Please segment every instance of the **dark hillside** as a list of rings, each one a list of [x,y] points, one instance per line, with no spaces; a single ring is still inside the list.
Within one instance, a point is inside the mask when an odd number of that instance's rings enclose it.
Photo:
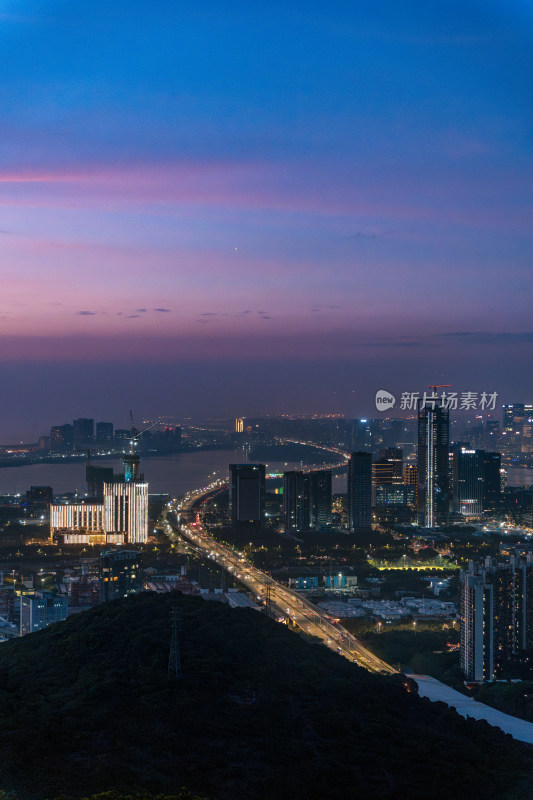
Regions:
[[[397,800],[442,800],[465,796],[502,797],[526,779],[533,765],[531,751],[483,723],[462,720],[456,713],[403,690],[393,679],[370,675],[319,645],[314,645],[251,610],[237,609],[188,597],[145,594],[107,604],[0,648],[0,787],[15,791],[22,800],[41,800],[61,795],[78,798],[104,790],[177,794],[182,786],[216,800],[284,799],[318,800],[339,795]],[[183,673],[177,682],[167,680],[170,629],[169,612],[174,603],[181,616],[180,641]],[[533,790],[529,784],[520,786],[521,796],[530,796]]]

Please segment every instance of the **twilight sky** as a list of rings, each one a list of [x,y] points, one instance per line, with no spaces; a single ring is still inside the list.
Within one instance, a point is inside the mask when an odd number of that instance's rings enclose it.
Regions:
[[[533,401],[531,291],[533,152],[533,9],[527,0],[485,1],[384,0],[281,2],[92,0],[0,0],[0,365],[4,379],[0,438],[32,437],[76,416],[95,416],[127,425],[130,406],[138,416],[208,414],[232,416],[270,411],[342,411],[352,415],[370,413],[376,389],[421,391],[430,383],[452,383],[457,390],[498,391],[502,402]]]

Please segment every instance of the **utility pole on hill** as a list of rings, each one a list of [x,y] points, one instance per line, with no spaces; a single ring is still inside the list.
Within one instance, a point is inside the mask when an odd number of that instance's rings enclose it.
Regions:
[[[181,667],[178,634],[178,622],[179,616],[177,608],[173,607],[170,614],[171,618],[171,626],[172,630],[168,666],[168,678],[174,680],[178,678]]]

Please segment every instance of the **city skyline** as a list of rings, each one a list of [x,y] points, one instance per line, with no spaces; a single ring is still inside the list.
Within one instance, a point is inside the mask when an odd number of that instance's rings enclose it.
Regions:
[[[401,420],[414,425],[416,420],[416,398],[411,408],[400,406],[401,392],[397,394],[395,407],[384,412],[374,406],[372,388],[368,389],[359,395],[357,406],[341,408],[340,402],[335,397],[329,408],[324,406],[313,409],[308,405],[299,407],[296,401],[290,406],[284,408],[279,405],[267,409],[259,407],[260,402],[265,403],[265,396],[257,400],[258,405],[242,418],[243,425],[249,420],[285,418],[320,419],[332,418],[357,421],[390,421]],[[53,429],[64,425],[72,426],[75,421],[70,398],[61,398],[57,404],[49,408],[39,421],[37,415],[41,408],[33,407],[30,419],[21,417],[17,427],[0,426],[0,430],[5,434],[0,444],[22,444],[38,441],[42,436],[47,437]],[[168,426],[204,424],[224,425],[224,429],[234,430],[236,418],[230,414],[234,409],[233,405],[190,409],[189,413],[157,414],[153,417],[137,417],[139,425],[149,424],[156,432]],[[130,409],[124,407],[124,396],[135,391],[133,377],[131,387],[112,402],[102,403],[96,398],[78,403],[77,408],[82,407],[89,416],[81,419],[86,419],[96,425],[110,425],[117,431],[123,432],[131,429]],[[491,420],[498,423],[499,428],[505,428],[505,409],[514,405],[497,402],[495,407],[482,409],[479,405],[482,392],[475,393],[477,405],[468,410],[460,407],[461,392],[457,392],[459,399],[450,421],[455,434],[460,436],[462,426],[486,423]],[[429,388],[412,394],[422,401],[425,390],[430,398]],[[346,397],[349,402],[354,400],[347,390]],[[103,441],[102,435],[99,440],[95,433],[94,440]],[[366,399],[366,403],[361,402],[361,397]],[[222,413],[221,408],[225,409],[226,414]]]
[[[0,322],[2,376],[17,402],[4,401],[0,438],[30,438],[55,418],[127,416],[125,396],[133,397],[137,416],[234,415],[311,409],[355,415],[369,412],[376,391],[421,391],[428,383],[451,383],[460,391],[497,391],[501,402],[530,402],[533,382],[527,371],[533,340],[528,299],[530,286],[531,148],[530,88],[533,16],[524,2],[424,4],[418,2],[325,6],[272,3],[265,10],[237,2],[206,2],[188,10],[164,1],[148,11],[143,2],[83,5],[50,0],[45,3],[6,3],[0,19],[3,64],[3,150],[0,159],[0,256],[4,274]]]

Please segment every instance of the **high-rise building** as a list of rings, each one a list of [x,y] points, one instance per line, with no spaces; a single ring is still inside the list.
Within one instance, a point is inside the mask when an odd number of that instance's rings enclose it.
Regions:
[[[484,488],[483,507],[485,511],[489,510],[497,510],[501,508],[502,497],[501,476],[501,454],[497,452],[484,452],[483,458],[484,464]]]
[[[499,420],[492,419],[488,419],[485,424],[485,443],[486,447],[491,448],[498,446],[500,439],[500,425]]]
[[[526,405],[522,403],[517,403],[513,404],[503,404],[503,428],[505,431],[510,433],[518,431],[518,427],[526,420]],[[533,406],[528,403],[527,410],[533,410]]]
[[[417,465],[413,464],[407,464],[404,469],[404,483],[406,487],[414,487],[414,504],[413,508],[416,509],[418,508],[418,469]]]
[[[389,447],[379,451],[377,461],[373,463],[382,465],[382,471],[388,473],[389,479],[384,482],[395,484],[399,484],[403,483],[403,452],[401,448],[395,448]]]
[[[311,508],[310,474],[302,471],[286,471],[283,477],[283,502],[284,528],[286,532],[299,532],[309,530],[310,526]]]
[[[371,444],[372,452],[375,454],[378,450],[384,446],[384,441],[386,437],[386,421],[383,419],[370,419]]]
[[[310,524],[311,528],[321,530],[329,527],[332,523],[332,474],[331,470],[318,470],[310,473]]]
[[[233,528],[251,527],[256,528],[263,528],[265,519],[265,466],[261,464],[230,464],[230,506]]]
[[[105,550],[100,553],[99,568],[100,600],[103,602],[142,591],[141,554],[136,551],[119,549],[121,550]]]
[[[406,441],[406,424],[405,420],[399,419],[384,420],[383,439],[383,446],[389,448],[397,448],[402,443]]]
[[[32,486],[26,493],[24,499],[21,499],[21,507],[24,511],[24,515],[26,519],[37,518],[44,519],[44,516],[48,514],[50,504],[53,499],[53,491],[52,487],[46,486]]]
[[[53,489],[49,486],[31,486],[30,490],[26,490],[26,502],[32,504],[44,504],[48,505],[53,499]]]
[[[469,562],[468,570],[461,572],[461,667],[467,680],[477,681],[492,680],[499,675],[508,662],[526,659],[533,646],[533,554],[529,553],[526,559],[512,556],[508,563],[498,563],[495,559],[487,558],[484,564]]]
[[[464,516],[478,518],[482,516],[484,505],[484,492],[485,452],[481,450],[476,450],[458,445],[453,445],[451,449],[452,477],[451,510]]]
[[[470,446],[475,449],[481,449],[484,443],[484,438],[485,434],[483,425],[474,425],[463,432],[463,438],[468,441]]]
[[[86,468],[86,477],[87,491],[90,498],[95,499],[102,502],[104,495],[104,484],[113,482],[114,478],[113,468],[92,464],[89,459]]]
[[[353,419],[351,427],[351,441],[350,443],[352,451],[371,451],[373,445],[371,420],[365,419]]]
[[[113,476],[112,470],[87,464],[87,480],[93,497],[84,502],[74,503],[51,503],[50,508],[50,534],[53,542],[60,541],[64,544],[122,544],[143,543],[148,540],[148,485],[138,471],[139,456],[135,453],[129,453],[124,456],[125,468],[125,475]]]
[[[449,511],[449,480],[448,476],[449,464],[449,411],[443,408],[438,398],[424,402],[419,401],[418,418],[418,510],[420,524],[428,528],[432,528],[446,522]]]
[[[350,530],[354,530],[371,527],[372,519],[371,513],[372,499],[372,457],[370,452],[353,452],[350,458],[348,468],[347,498],[348,512],[348,525]]]
[[[467,573],[461,575],[460,628],[460,652],[461,668],[466,680],[475,681],[492,680],[494,676],[493,617],[493,586],[485,581],[485,575],[471,562]]]
[[[235,432],[238,433],[243,433],[244,429],[244,419],[242,418],[236,418],[235,423]]]
[[[285,530],[293,532],[304,531],[311,529],[324,529],[331,525],[332,519],[332,476],[330,470],[320,470],[306,473],[302,471],[288,471],[284,473],[283,484],[283,501],[284,523]]]
[[[375,496],[374,503],[375,507],[384,506],[407,506],[414,509],[416,490],[414,486],[408,486],[404,484],[391,484],[389,485],[377,485],[374,489]]]
[[[378,451],[378,457],[372,464],[373,483],[372,490],[372,499],[376,517],[380,522],[398,522],[409,521],[412,517],[412,510],[416,494],[413,486],[404,485],[403,464],[403,449],[390,447]]]
[[[372,464],[373,496],[373,503],[375,504],[376,487],[383,486],[399,485],[403,483],[403,453],[401,449],[395,448],[388,448],[379,451],[378,457]]]
[[[97,422],[96,425],[96,441],[100,444],[107,444],[112,445],[113,441],[114,433],[114,428],[113,423],[105,422]]]
[[[148,431],[144,435],[149,441],[151,440],[154,446],[159,450],[166,452],[174,452],[181,446],[181,428],[171,425],[165,425],[162,431],[157,431],[152,434]],[[143,437],[138,437],[142,440]]]
[[[139,473],[140,456],[136,450],[136,440],[132,439],[130,443],[130,451],[123,456],[124,466],[124,482],[128,484],[131,483],[135,483],[144,481],[144,476]]]
[[[73,430],[73,426],[69,424],[67,424],[60,426],[52,426],[50,433],[50,448],[51,452],[55,452],[72,451],[74,439]]]
[[[125,450],[132,436],[132,431],[127,429],[116,429],[114,436],[115,446],[116,446]]]
[[[143,543],[147,541],[148,535],[148,484],[143,481],[132,481],[128,482],[118,482],[104,485],[104,524],[106,531],[122,534],[124,543]]]
[[[21,636],[41,630],[53,623],[61,621],[67,618],[68,612],[68,602],[67,598],[50,592],[42,591],[37,591],[30,594],[22,594],[20,598],[20,636]]]
[[[92,443],[94,439],[94,419],[81,418],[74,420],[73,427],[74,449],[80,449]]]

